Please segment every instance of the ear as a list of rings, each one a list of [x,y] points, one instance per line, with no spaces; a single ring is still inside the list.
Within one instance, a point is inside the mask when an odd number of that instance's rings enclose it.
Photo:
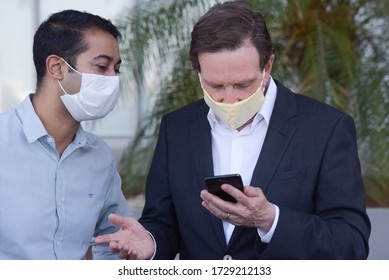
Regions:
[[[273,54],[272,54],[269,59],[266,65],[265,66],[265,72],[264,83],[263,83],[267,88],[270,78],[270,76],[272,68],[273,63],[275,59],[275,55]]]
[[[273,54],[272,54],[269,59],[267,64],[265,66],[266,75],[269,75],[270,76],[272,68],[273,63],[275,59],[275,55]]]
[[[55,55],[51,55],[47,57],[46,62],[46,66],[47,74],[53,78],[54,79],[58,80],[62,80],[64,77],[65,69],[66,71],[67,67],[65,67],[63,62],[59,56]]]

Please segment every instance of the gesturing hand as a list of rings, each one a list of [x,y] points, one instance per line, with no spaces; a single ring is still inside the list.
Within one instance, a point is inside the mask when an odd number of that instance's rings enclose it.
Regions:
[[[153,256],[154,252],[154,242],[150,235],[140,223],[136,219],[129,217],[124,217],[114,214],[108,216],[110,222],[121,228],[115,233],[98,236],[96,237],[95,242],[99,244],[105,243],[109,244],[110,251],[118,253],[120,259],[149,259]]]

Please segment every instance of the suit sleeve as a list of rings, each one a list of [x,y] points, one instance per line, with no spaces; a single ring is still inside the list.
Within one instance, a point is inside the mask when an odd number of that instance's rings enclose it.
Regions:
[[[366,259],[368,255],[368,240],[370,232],[370,223],[366,214],[364,185],[362,180],[356,142],[356,135],[355,126],[352,118],[343,114],[336,123],[326,144],[319,169],[316,176],[314,209],[313,213],[307,213],[286,207],[280,206],[280,214],[278,224],[270,244],[264,244],[257,240],[259,258],[270,259]]]
[[[174,207],[169,186],[169,161],[167,148],[168,144],[166,128],[166,118],[162,117],[159,135],[156,147],[147,180],[146,187],[146,203],[141,217],[139,221],[153,236],[156,242],[157,249],[154,259],[174,259],[178,251],[179,235],[177,221]]]

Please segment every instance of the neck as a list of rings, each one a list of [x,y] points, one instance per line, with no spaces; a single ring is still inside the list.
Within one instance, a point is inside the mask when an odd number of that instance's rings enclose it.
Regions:
[[[72,141],[79,127],[79,123],[73,119],[63,104],[62,100],[54,94],[45,94],[44,92],[40,92],[35,94],[32,102],[36,113],[42,122],[47,132],[51,136],[55,139],[56,147],[60,156],[66,148]]]

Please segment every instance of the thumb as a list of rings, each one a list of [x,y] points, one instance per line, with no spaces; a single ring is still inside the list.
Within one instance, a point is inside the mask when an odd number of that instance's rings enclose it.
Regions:
[[[108,217],[109,221],[113,224],[119,227],[124,227],[130,224],[125,217],[115,214],[110,214]]]
[[[113,224],[121,228],[125,227],[131,224],[130,219],[129,217],[125,217],[115,214],[110,214],[108,217],[109,221]],[[102,243],[108,243],[112,241],[116,241],[117,239],[117,232],[115,233],[107,234],[98,236],[95,238],[95,242],[99,244]]]

